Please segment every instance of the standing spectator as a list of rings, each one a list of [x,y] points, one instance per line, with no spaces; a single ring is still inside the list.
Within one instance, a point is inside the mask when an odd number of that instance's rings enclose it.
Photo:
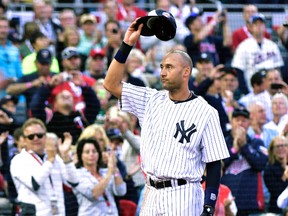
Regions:
[[[254,5],[248,4],[243,7],[243,17],[245,24],[245,25],[235,30],[232,35],[232,39],[233,43],[232,44],[233,48],[233,52],[235,51],[239,44],[243,41],[248,38],[253,37],[251,31],[250,20],[251,16],[256,15],[254,14],[258,13],[258,8]],[[266,30],[265,33],[264,37],[268,39],[270,39],[270,35]]]
[[[30,74],[36,71],[37,70],[36,68],[35,59],[36,61],[37,52],[41,49],[47,49],[48,47],[48,39],[42,32],[38,31],[39,32],[35,32],[31,35],[30,42],[34,50],[35,51],[25,57],[22,61],[22,66],[23,74],[26,75]],[[60,73],[58,72],[60,71],[58,61],[53,55],[52,60],[50,67],[50,70],[56,73]]]
[[[250,82],[252,75],[261,69],[268,69],[279,68],[283,66],[283,62],[278,46],[272,41],[264,37],[266,27],[265,26],[266,21],[263,14],[256,14],[251,17],[249,21],[251,26],[251,33],[253,37],[248,38],[239,45],[234,55],[231,65],[234,67],[239,69],[243,71],[246,83],[248,86],[250,91],[252,91],[251,87]]]
[[[71,9],[63,9],[59,14],[59,18],[61,27],[65,30],[68,27],[77,27],[77,18],[75,12]]]
[[[6,94],[5,90],[8,85],[16,80],[22,76],[21,60],[20,55],[18,48],[14,46],[11,42],[7,40],[7,38],[9,30],[9,23],[8,19],[4,17],[0,17],[0,72],[3,76],[0,80],[0,97],[2,97]]]
[[[223,47],[228,47],[231,45],[232,41],[230,29],[227,20],[227,16],[221,16],[221,14],[218,10],[213,16],[212,20],[210,20],[205,26],[202,20],[202,12],[193,12],[189,15],[185,21],[185,26],[189,29],[191,33],[184,39],[184,44],[187,49],[187,51],[191,58],[193,62],[196,62],[203,52],[207,53],[212,59],[214,65],[218,65],[220,62],[218,50]],[[219,36],[210,35],[213,30],[215,26],[219,22],[223,23],[222,33],[223,31],[223,37]]]
[[[97,141],[93,139],[83,139],[78,142],[77,147],[77,155],[78,161],[76,165],[78,169],[77,170],[78,175],[82,177],[77,187],[73,188],[75,193],[79,204],[79,208],[78,215],[112,215],[116,216],[119,215],[116,204],[114,199],[114,195],[123,196],[126,192],[126,185],[121,176],[116,166],[116,156],[112,151],[108,155],[108,168],[101,168],[102,158],[102,152],[99,145]]]
[[[238,211],[237,215],[241,216],[263,212],[264,208],[264,198],[261,173],[264,169],[268,160],[267,156],[264,152],[265,147],[263,141],[259,139],[250,138],[247,133],[247,130],[249,126],[249,112],[243,108],[238,108],[233,111],[231,123],[232,127],[231,134],[225,137],[228,149],[230,154],[230,158],[224,159],[224,174],[222,178],[222,183],[230,188],[234,196]]]
[[[123,0],[122,3],[118,3],[118,9],[116,19],[120,22],[123,29],[125,29],[129,26],[132,21],[139,17],[146,16],[147,14],[147,12],[145,10],[141,9],[135,4],[135,0]]]
[[[17,198],[20,203],[21,211],[22,215],[57,215],[55,214],[64,215],[65,209],[64,203],[63,184],[68,182],[73,186],[77,185],[78,181],[76,174],[75,166],[69,156],[69,150],[72,140],[70,136],[66,136],[62,143],[59,145],[60,159],[54,142],[48,139],[46,141],[46,128],[43,122],[34,118],[30,118],[23,124],[23,132],[28,150],[23,149],[20,153],[13,158],[11,162],[11,174],[17,190],[18,194]]]
[[[24,94],[26,101],[26,106],[27,110],[28,110],[32,98],[37,89],[43,85],[48,83],[52,76],[56,74],[50,71],[50,67],[52,62],[52,53],[47,49],[40,49],[37,53],[35,63],[36,67],[36,71],[33,73],[26,75],[22,76],[16,83],[13,83],[8,86],[7,91],[9,94],[14,95]]]
[[[48,38],[50,47],[52,52],[55,54],[55,46],[57,42],[58,36],[58,34],[62,32],[62,27],[57,24],[51,19],[50,15],[51,15],[50,11],[52,6],[48,1],[47,3],[43,0],[36,0],[38,1],[33,1],[33,6],[32,4],[34,15],[34,20],[38,25],[40,29],[41,32]]]
[[[287,138],[283,136],[276,136],[272,141],[269,147],[268,154],[269,162],[265,169],[264,174],[264,179],[269,191],[271,195],[269,205],[268,212],[280,214],[283,211],[277,207],[277,198],[281,193],[288,185],[288,178],[287,171],[288,173],[287,162],[287,157],[288,151],[287,142]]]

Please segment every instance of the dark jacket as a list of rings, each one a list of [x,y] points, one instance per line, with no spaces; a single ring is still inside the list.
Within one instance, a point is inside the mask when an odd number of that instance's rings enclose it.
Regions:
[[[271,195],[269,203],[269,212],[274,213],[282,213],[282,209],[278,208],[277,205],[277,198],[288,185],[288,181],[284,181],[281,179],[283,175],[284,171],[283,167],[281,165],[277,160],[274,164],[268,164],[265,169],[264,172],[264,180],[267,187]]]
[[[241,148],[240,153],[233,153],[231,150],[233,143],[234,139],[231,134],[225,137],[226,143],[230,154],[230,158],[224,159],[224,174],[222,178],[221,183],[227,186],[231,189],[233,196],[235,196],[235,200],[238,210],[247,210],[252,212],[256,210],[262,210],[263,206],[259,206],[257,196],[263,192],[262,179],[261,171],[263,171],[268,161],[267,155],[263,153],[264,144],[262,140],[258,139],[252,139],[247,136],[247,144]]]
[[[48,99],[51,93],[52,89],[48,86],[41,86],[34,95],[31,102],[30,107],[31,112],[32,116],[38,118],[47,123],[48,132],[53,132],[59,137],[63,139],[63,132],[70,132],[73,138],[73,144],[75,144],[83,129],[90,124],[94,123],[97,115],[100,109],[100,103],[96,95],[96,94],[92,88],[88,86],[82,87],[82,92],[84,100],[86,107],[83,113],[78,111],[73,111],[67,116],[64,115],[57,111],[53,112],[53,116],[49,122],[47,122],[47,115],[45,109],[45,103]]]

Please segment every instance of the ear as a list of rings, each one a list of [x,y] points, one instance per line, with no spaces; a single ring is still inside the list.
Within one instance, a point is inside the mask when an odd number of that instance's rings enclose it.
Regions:
[[[188,66],[184,68],[183,77],[187,78],[186,77],[189,79],[191,75],[191,68]]]

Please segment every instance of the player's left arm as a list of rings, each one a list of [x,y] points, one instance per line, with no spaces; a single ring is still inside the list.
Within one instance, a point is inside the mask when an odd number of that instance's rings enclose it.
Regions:
[[[219,160],[217,161],[211,162],[206,164],[206,177],[207,177],[206,181],[206,185],[204,201],[204,207],[203,212],[200,216],[213,216],[216,202],[217,200],[218,192],[220,183],[221,173],[221,161]]]

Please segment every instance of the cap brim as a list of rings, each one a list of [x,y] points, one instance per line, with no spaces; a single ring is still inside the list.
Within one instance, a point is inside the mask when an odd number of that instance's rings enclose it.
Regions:
[[[150,29],[149,24],[151,27],[151,23],[150,19],[153,18],[159,18],[159,16],[146,16],[139,18],[136,23],[135,29],[137,30],[140,24],[144,24],[143,26],[140,34],[143,36],[151,36],[155,35],[155,34],[151,28]]]

